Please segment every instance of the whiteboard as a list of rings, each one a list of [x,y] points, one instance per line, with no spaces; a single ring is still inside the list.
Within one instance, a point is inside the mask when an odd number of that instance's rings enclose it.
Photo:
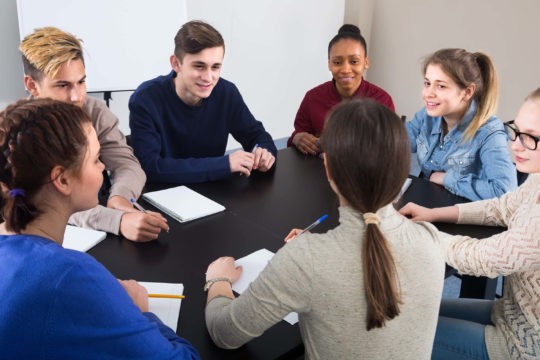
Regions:
[[[181,25],[186,22],[186,0],[17,0],[17,8],[19,24],[19,31],[21,40],[37,28],[48,26],[54,26],[71,33],[83,41],[88,91],[111,91],[134,90],[143,82],[170,71],[169,57],[174,52],[174,37]]]

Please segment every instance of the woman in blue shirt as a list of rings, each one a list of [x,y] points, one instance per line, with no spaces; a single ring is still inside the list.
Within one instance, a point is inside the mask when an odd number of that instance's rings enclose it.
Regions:
[[[197,351],[185,340],[179,337],[148,310],[148,296],[146,290],[134,281],[119,281],[92,257],[87,254],[62,248],[64,233],[69,216],[73,213],[95,207],[98,202],[97,195],[103,180],[102,173],[104,166],[99,159],[100,147],[95,131],[87,114],[78,106],[48,99],[38,100],[23,100],[0,113],[0,175],[1,209],[4,222],[0,226],[0,290],[3,299],[0,308],[0,359],[200,359]]]
[[[416,152],[423,176],[435,183],[442,185],[452,193],[473,200],[487,199],[499,196],[517,187],[516,169],[511,160],[507,145],[507,139],[502,122],[494,115],[498,100],[498,81],[494,66],[489,56],[482,53],[471,53],[461,49],[442,49],[429,56],[423,65],[424,83],[422,94],[425,105],[406,126],[411,143],[411,151]]]

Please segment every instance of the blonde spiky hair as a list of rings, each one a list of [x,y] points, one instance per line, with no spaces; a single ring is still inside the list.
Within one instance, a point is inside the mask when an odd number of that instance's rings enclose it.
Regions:
[[[84,62],[81,40],[71,34],[54,27],[44,27],[35,30],[33,33],[25,37],[19,45],[19,49],[22,55],[25,74],[30,76],[34,79],[40,81],[43,75],[51,77],[55,77],[60,68],[64,63],[79,59]]]

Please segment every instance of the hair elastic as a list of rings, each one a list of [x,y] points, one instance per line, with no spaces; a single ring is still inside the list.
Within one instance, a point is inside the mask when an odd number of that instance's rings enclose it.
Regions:
[[[379,225],[380,224],[380,220],[378,215],[375,213],[369,212],[363,214],[363,218],[366,225],[371,224]]]
[[[25,197],[26,195],[25,191],[23,189],[19,188],[10,189],[8,193],[10,197],[15,199],[17,196],[21,197]]]

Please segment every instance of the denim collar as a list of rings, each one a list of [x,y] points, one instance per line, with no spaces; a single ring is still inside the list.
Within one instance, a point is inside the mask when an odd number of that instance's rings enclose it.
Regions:
[[[456,127],[451,130],[446,136],[449,137],[460,137],[463,132],[468,126],[476,113],[477,109],[477,104],[475,100],[472,100],[465,114]],[[441,116],[433,118],[434,124],[432,128],[431,135],[440,135],[442,132],[442,124],[443,120]]]

